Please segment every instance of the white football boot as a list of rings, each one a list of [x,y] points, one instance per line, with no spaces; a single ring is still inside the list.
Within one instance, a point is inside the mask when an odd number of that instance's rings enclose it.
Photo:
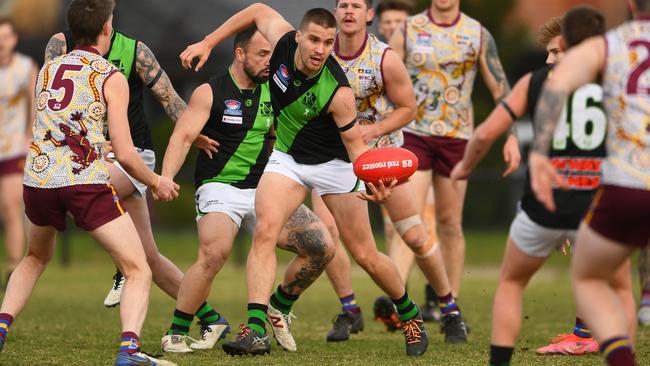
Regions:
[[[268,319],[273,329],[275,339],[280,346],[286,350],[292,352],[298,351],[295,340],[291,333],[290,325],[293,318],[297,318],[291,313],[286,315],[269,304],[267,312]]]

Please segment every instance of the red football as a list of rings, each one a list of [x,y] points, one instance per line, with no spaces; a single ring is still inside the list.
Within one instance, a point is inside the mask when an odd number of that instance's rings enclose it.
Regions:
[[[405,181],[417,170],[418,164],[418,160],[415,154],[406,149],[397,147],[387,147],[370,150],[360,155],[354,163],[354,172],[357,177],[366,182],[372,183],[376,185],[381,179],[385,184],[389,184],[393,179],[397,179],[400,183]]]

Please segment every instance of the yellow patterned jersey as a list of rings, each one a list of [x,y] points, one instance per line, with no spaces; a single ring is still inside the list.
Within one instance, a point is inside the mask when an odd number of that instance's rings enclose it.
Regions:
[[[603,183],[631,188],[650,189],[650,20],[635,20],[624,24],[606,34],[607,46],[607,59],[603,77],[604,103],[610,125],[608,131],[607,148],[608,156],[602,167]]]
[[[32,68],[34,64],[30,58],[21,54],[16,53],[8,65],[0,68],[0,160],[5,160],[21,156],[26,154],[25,142],[25,138],[28,121],[28,109],[29,104],[28,95],[31,94],[33,86],[28,85]],[[29,93],[24,92],[29,89]]]
[[[380,41],[373,34],[366,34],[365,42],[357,54],[350,57],[344,57],[338,54],[338,38],[332,55],[338,61],[346,75],[355,95],[357,111],[357,117],[360,124],[373,124],[381,121],[394,111],[394,106],[388,97],[385,90],[382,66],[383,59],[388,45]],[[378,137],[369,142],[368,147],[371,149],[379,147],[395,146],[397,147],[403,145],[403,135],[400,129],[389,134]]]
[[[104,184],[108,182],[109,175],[102,156],[101,149],[105,142],[104,134],[106,126],[106,102],[103,91],[106,79],[119,70],[103,58],[93,48],[82,48],[57,58],[48,63],[40,70],[36,87],[36,118],[33,136],[25,166],[24,184],[31,187],[54,188],[85,184]]]
[[[417,113],[416,120],[407,126],[405,130],[421,135],[428,135],[465,139],[469,139],[473,128],[473,115],[471,97],[482,45],[482,27],[479,22],[462,13],[458,17],[452,24],[446,25],[435,24],[428,10],[419,14],[407,18],[405,29],[405,42],[406,58],[405,63],[414,84],[417,102]]]

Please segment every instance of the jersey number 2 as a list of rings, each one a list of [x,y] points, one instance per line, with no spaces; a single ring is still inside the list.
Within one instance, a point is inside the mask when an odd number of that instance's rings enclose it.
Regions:
[[[643,61],[636,66],[630,75],[627,84],[627,94],[631,95],[635,95],[641,93],[650,94],[650,88],[639,88],[639,80],[644,73],[650,68],[650,42],[643,40],[635,40],[629,43],[629,48],[637,48],[644,47],[648,55]]]
[[[59,111],[68,107],[73,97],[75,88],[74,81],[71,79],[63,77],[67,71],[80,71],[83,67],[83,65],[62,64],[58,69],[52,81],[51,88],[54,90],[64,89],[63,96],[60,101],[57,101],[55,97],[48,100],[48,107],[53,111]]]
[[[561,115],[559,123],[554,132],[553,145],[553,149],[558,150],[563,150],[567,148],[567,141],[570,137],[575,146],[582,150],[590,151],[595,149],[602,144],[606,136],[606,131],[607,123],[606,116],[602,108],[603,94],[602,88],[594,84],[587,84],[579,89],[572,95],[568,98]]]

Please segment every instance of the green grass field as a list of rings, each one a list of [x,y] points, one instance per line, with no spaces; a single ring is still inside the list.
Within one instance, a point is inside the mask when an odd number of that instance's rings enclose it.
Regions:
[[[293,309],[297,317],[293,329],[299,348],[297,353],[284,352],[275,345],[270,356],[251,358],[230,358],[221,349],[220,344],[213,350],[184,355],[170,355],[164,356],[180,365],[254,364],[275,365],[287,364],[316,365],[344,364],[349,365],[395,365],[406,364],[451,365],[487,365],[491,306],[497,279],[499,262],[502,251],[503,233],[475,232],[468,235],[467,271],[460,305],[472,329],[469,342],[464,345],[446,345],[435,324],[428,324],[430,344],[427,354],[420,358],[407,358],[404,354],[403,337],[398,333],[388,333],[372,318],[372,303],[380,291],[361,270],[355,267],[353,277],[357,298],[365,314],[366,329],[346,343],[332,344],[325,343],[325,336],[339,307],[338,301],[326,278],[321,278],[303,295]],[[74,235],[72,239],[72,266],[63,269],[55,259],[40,281],[27,308],[14,323],[4,350],[0,355],[0,365],[111,365],[119,341],[119,309],[105,309],[101,303],[111,283],[113,268],[108,257],[83,235]],[[514,365],[603,365],[600,356],[568,357],[542,357],[535,355],[534,350],[557,334],[571,330],[574,313],[567,271],[568,259],[556,254],[545,269],[531,283],[524,306],[525,317],[522,334],[515,350]],[[234,258],[215,279],[209,302],[229,320],[235,331],[238,324],[245,320],[246,296],[244,282],[244,268],[235,264]],[[141,335],[143,350],[159,354],[160,338],[169,326],[175,302],[153,286],[148,316]],[[161,250],[184,269],[190,264],[196,253],[196,239],[194,233],[157,234]],[[650,364],[650,327],[639,331],[637,350],[640,365]],[[418,302],[423,299],[423,276],[414,272],[410,286],[412,297]],[[191,335],[198,337],[198,326],[194,326]],[[288,257],[281,255],[281,262]]]

